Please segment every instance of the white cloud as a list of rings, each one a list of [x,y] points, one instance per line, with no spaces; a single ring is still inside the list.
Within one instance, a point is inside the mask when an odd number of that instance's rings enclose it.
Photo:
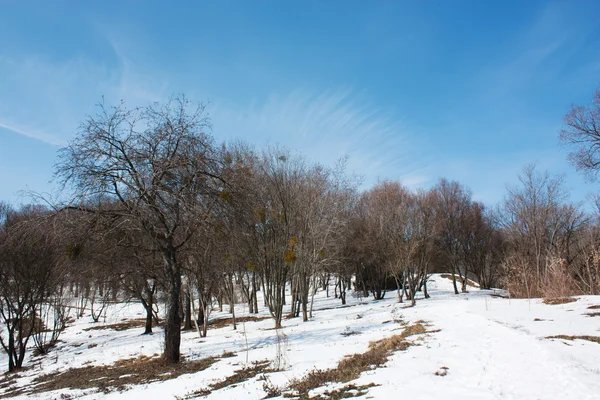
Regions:
[[[426,151],[427,141],[425,136],[417,137],[400,114],[372,106],[363,97],[349,89],[333,91],[315,92],[307,90],[297,90],[285,95],[273,94],[264,101],[254,101],[252,105],[244,107],[221,103],[215,104],[210,108],[216,135],[231,138],[240,138],[259,145],[266,143],[278,143],[300,152],[315,161],[328,164],[348,155],[348,168],[363,177],[366,185],[372,184],[378,178],[400,179],[410,185],[418,185],[429,180]]]
[[[64,60],[57,60],[29,54],[9,56],[0,52],[0,126],[13,132],[55,145],[63,145],[74,135],[80,121],[88,114],[94,112],[94,106],[104,97],[108,104],[114,104],[123,99],[133,106],[146,104],[167,97],[167,82],[153,74],[141,70],[140,65],[131,61],[116,41],[110,41],[115,60],[106,59],[100,62],[81,56]]]
[[[24,136],[38,140],[56,146],[63,146],[65,142],[46,133],[37,129],[20,126],[7,121],[0,120],[0,128],[2,128]]]

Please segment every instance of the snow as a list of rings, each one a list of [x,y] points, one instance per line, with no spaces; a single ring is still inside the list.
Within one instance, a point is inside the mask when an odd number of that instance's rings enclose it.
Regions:
[[[199,339],[196,332],[182,333],[182,353],[188,360],[221,355],[225,351],[235,351],[236,357],[220,359],[206,370],[164,381],[134,386],[125,391],[104,394],[95,389],[57,391],[22,395],[14,398],[54,399],[66,395],[87,399],[166,399],[180,397],[219,381],[254,361],[278,359],[278,350],[285,369],[267,374],[270,383],[281,387],[315,369],[333,368],[346,355],[367,351],[369,342],[400,333],[403,329],[399,322],[427,321],[430,333],[412,339],[417,345],[393,354],[384,367],[365,372],[353,383],[360,385],[375,383],[362,398],[385,399],[403,397],[425,399],[600,399],[600,344],[582,340],[546,339],[553,335],[579,335],[600,336],[600,317],[590,317],[588,306],[600,304],[600,296],[581,296],[575,302],[557,305],[543,304],[540,299],[520,300],[492,296],[494,292],[470,288],[470,293],[454,295],[449,280],[436,275],[430,282],[431,299],[419,299],[415,308],[398,303],[395,293],[391,292],[382,301],[348,296],[348,306],[342,307],[339,300],[319,292],[315,299],[314,317],[307,323],[298,318],[285,320],[279,341],[272,319],[241,323],[235,332],[231,326],[209,330],[207,338]],[[96,325],[86,316],[68,327],[61,337],[62,343],[45,357],[27,357],[26,366],[35,366],[19,374],[17,385],[27,386],[37,375],[90,365],[109,365],[121,359],[161,353],[163,334],[157,327],[153,335],[141,335],[143,328],[116,331],[107,329],[82,331]],[[257,378],[216,390],[206,397],[210,399],[259,399],[265,396],[263,382]],[[105,325],[126,319],[143,317],[143,308],[137,304],[111,305]],[[346,384],[330,384],[311,393],[315,394],[341,387]],[[246,306],[237,304],[236,317],[248,316]],[[211,318],[229,317],[229,313],[213,311]],[[1,354],[0,367],[7,364],[6,354]],[[435,374],[447,367],[445,377]]]

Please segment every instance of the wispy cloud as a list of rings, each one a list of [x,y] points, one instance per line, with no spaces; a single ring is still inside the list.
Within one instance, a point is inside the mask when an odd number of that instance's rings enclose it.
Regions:
[[[64,145],[74,134],[79,123],[86,115],[94,111],[94,105],[104,97],[109,104],[115,103],[123,99],[132,105],[140,105],[165,98],[168,84],[160,77],[140,69],[127,55],[126,46],[115,40],[107,42],[113,51],[114,58],[99,62],[83,56],[60,60],[46,58],[36,54],[5,55],[0,51],[0,126],[4,129],[54,145]]]
[[[320,92],[305,90],[296,90],[286,94],[272,94],[263,101],[254,101],[252,105],[239,107],[221,102],[213,105],[211,111],[217,136],[224,134],[230,138],[243,138],[255,143],[279,143],[305,154],[315,161],[328,164],[347,155],[349,169],[364,176],[365,184],[371,184],[378,178],[402,179],[408,185],[420,185],[428,181],[430,176],[426,154],[427,138],[414,132],[400,113],[374,106],[362,96],[351,89],[345,89]]]
[[[0,119],[0,128],[2,128],[24,136],[38,140],[54,146],[62,146],[67,143],[46,133],[38,129],[19,126],[8,121],[4,121]]]

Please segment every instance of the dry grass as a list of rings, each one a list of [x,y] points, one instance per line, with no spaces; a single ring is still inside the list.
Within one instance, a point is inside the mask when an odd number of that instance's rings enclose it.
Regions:
[[[31,388],[33,392],[37,393],[61,389],[85,389],[96,388],[100,391],[107,393],[113,390],[125,390],[127,385],[147,384],[151,382],[162,381],[175,378],[181,375],[201,371],[211,366],[218,358],[212,357],[191,361],[183,361],[176,364],[166,363],[160,358],[154,358],[142,356],[138,358],[118,360],[114,365],[100,366],[88,366],[40,376],[34,380],[34,387]]]
[[[356,331],[352,330],[348,327],[342,332],[341,331],[341,335],[346,337],[350,336],[359,335],[362,333],[360,331]]]
[[[357,386],[358,385],[352,384],[346,385],[339,389],[325,392],[321,395],[315,396],[310,399],[317,399],[338,400],[342,399],[358,397],[363,396],[367,394],[369,387],[381,386],[373,383],[368,383],[370,384]]]
[[[261,373],[274,372],[267,367],[271,363],[267,360],[253,362],[253,366],[236,370],[233,375],[227,377],[221,381],[211,384],[209,388],[202,388],[189,393],[182,398],[187,400],[206,396],[210,395],[213,391],[225,388],[226,387],[238,384],[253,378]]]
[[[417,322],[411,325],[406,326],[402,333],[394,336],[369,343],[369,350],[363,353],[359,353],[348,356],[340,361],[335,369],[323,370],[314,370],[308,373],[304,378],[293,380],[288,387],[291,392],[286,393],[285,397],[292,397],[302,399],[310,399],[308,393],[312,390],[322,386],[329,382],[339,382],[344,383],[358,378],[362,372],[370,370],[379,367],[385,363],[394,351],[405,350],[415,343],[406,340],[408,337],[427,333],[425,324],[421,322]],[[319,398],[346,398],[344,397],[333,397],[316,397]],[[337,394],[334,396],[339,396],[349,391]]]
[[[576,298],[568,297],[555,297],[553,298],[544,298],[543,301],[544,304],[553,305],[557,305],[569,303],[577,301],[577,299]]]
[[[96,325],[88,328],[84,328],[83,331],[89,331],[102,330],[109,329],[117,331],[123,331],[128,329],[137,328],[145,328],[145,319],[139,319],[131,319],[123,321],[118,323],[101,325]]]
[[[208,326],[216,329],[225,327],[233,325],[233,318],[223,318],[219,319],[212,320],[208,322]],[[244,317],[240,317],[236,318],[236,324],[247,322],[253,322],[265,320],[271,318],[264,316],[246,316]]]
[[[583,314],[589,317],[598,317],[600,316],[600,312],[593,312],[589,313],[587,313]]]
[[[600,309],[600,305],[591,305],[593,306],[588,306],[587,309]]]
[[[584,340],[600,344],[600,337],[596,336],[591,336],[583,335],[579,336],[561,335],[556,335],[554,336],[548,336],[545,338],[550,339],[557,339],[570,340],[574,340],[578,339],[580,340]]]
[[[1,394],[0,393],[0,398],[12,397],[15,396],[20,395],[25,393],[24,388],[18,388],[14,386],[16,383],[16,379],[20,376],[16,373],[12,372],[5,372],[0,378],[0,389],[5,391]]]
[[[470,286],[475,287],[479,287],[479,284],[469,279],[467,279],[467,285]],[[450,274],[441,274],[440,277],[451,280],[452,282],[452,275]],[[456,277],[457,285],[460,285],[461,280],[459,276],[457,274]]]
[[[274,372],[267,367],[271,363],[267,360],[262,361],[257,361],[253,363],[253,366],[236,370],[233,375],[227,377],[223,380],[216,383],[210,385],[211,389],[214,391],[249,380],[262,373]]]
[[[231,358],[237,356],[237,353],[230,351],[225,351],[221,354],[220,358]]]

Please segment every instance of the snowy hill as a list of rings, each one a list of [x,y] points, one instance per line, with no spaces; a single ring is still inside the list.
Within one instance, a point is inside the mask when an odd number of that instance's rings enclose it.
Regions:
[[[430,281],[430,299],[420,299],[415,307],[407,308],[391,291],[383,301],[348,296],[348,306],[341,306],[340,301],[319,291],[315,300],[314,317],[307,323],[298,318],[284,320],[284,328],[277,331],[264,309],[257,319],[240,303],[235,310],[240,321],[235,331],[230,324],[209,329],[208,337],[200,339],[195,331],[182,334],[182,353],[186,358],[183,370],[148,370],[147,365],[160,354],[163,340],[160,328],[152,335],[140,335],[143,329],[138,326],[126,329],[127,325],[140,325],[135,320],[143,317],[143,308],[136,304],[117,304],[110,306],[105,320],[95,325],[87,316],[73,322],[61,336],[61,343],[46,356],[28,356],[25,365],[31,368],[0,378],[0,397],[52,399],[85,398],[153,399],[188,398],[232,399],[260,399],[280,389],[283,395],[302,397],[294,388],[307,383],[307,377],[340,376],[322,371],[336,371],[345,356],[364,353],[390,344],[382,339],[396,337],[395,347],[386,353],[384,365],[359,371],[359,378],[344,382],[326,383],[305,393],[303,398],[332,398],[355,395],[361,398],[384,399],[401,397],[427,399],[600,399],[600,296],[582,296],[573,302],[549,305],[538,299],[518,300],[500,297],[493,292],[470,287],[470,293],[453,295],[449,279],[436,275]],[[229,313],[213,311],[212,319],[230,318]],[[0,364],[7,365],[6,354],[1,354]]]

